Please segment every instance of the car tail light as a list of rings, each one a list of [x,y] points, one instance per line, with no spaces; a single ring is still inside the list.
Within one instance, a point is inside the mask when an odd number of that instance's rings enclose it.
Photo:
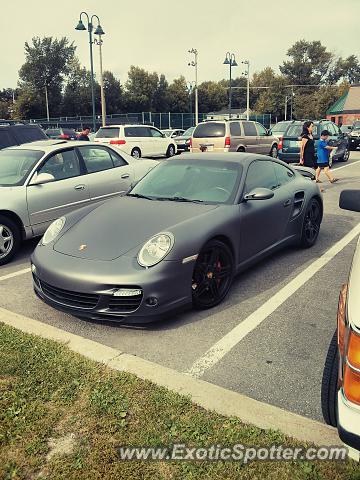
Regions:
[[[282,136],[279,140],[278,146],[278,150],[282,150],[283,146],[283,139]]]
[[[360,405],[360,372],[353,370],[350,366],[346,364],[345,366],[344,375],[343,385],[344,393],[346,397],[349,401],[354,403]]]
[[[350,333],[348,343],[347,357],[348,361],[349,364],[356,369],[360,370],[360,335],[351,330]],[[360,393],[359,391],[359,395],[360,397]]]
[[[345,345],[346,329],[346,305],[348,285],[344,284],[341,289],[339,297],[338,305],[337,320],[337,324],[338,340],[339,352],[343,358]]]
[[[225,137],[225,147],[230,147],[230,136],[226,136],[228,137]]]
[[[62,134],[58,137],[61,139],[69,139],[70,137],[70,136],[66,134]]]
[[[111,139],[110,144],[117,145],[122,145],[126,144],[126,141],[124,140],[112,140]]]
[[[189,142],[190,147],[192,147],[193,142],[192,141],[192,137],[190,137]]]

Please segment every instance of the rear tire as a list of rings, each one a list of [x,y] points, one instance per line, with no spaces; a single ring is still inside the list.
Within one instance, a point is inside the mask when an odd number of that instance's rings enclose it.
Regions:
[[[245,153],[245,148],[243,147],[239,147],[237,150],[237,152],[244,153]]]
[[[11,261],[16,254],[20,248],[22,239],[20,230],[17,224],[11,219],[5,216],[0,215],[0,265],[3,265]]]
[[[335,427],[337,426],[337,402],[338,380],[339,361],[337,339],[337,331],[333,336],[330,344],[325,362],[322,380],[321,391],[321,405],[323,417],[326,423]]]
[[[278,156],[278,151],[277,146],[276,144],[272,146],[269,154],[272,158],[277,158]]]
[[[131,150],[131,155],[133,158],[137,158],[137,159],[141,158],[141,150],[138,148],[133,148],[132,152]]]
[[[309,203],[306,210],[304,217],[302,228],[301,238],[300,245],[303,248],[309,248],[313,246],[316,242],[319,234],[322,217],[321,206],[319,202],[316,198],[312,198]]]
[[[169,144],[166,154],[166,158],[169,158],[174,156],[175,154],[175,146],[171,144],[170,146]]]

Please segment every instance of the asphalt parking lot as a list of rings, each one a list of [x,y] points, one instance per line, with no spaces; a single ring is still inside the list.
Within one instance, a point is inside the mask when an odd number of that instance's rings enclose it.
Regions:
[[[29,257],[37,242],[32,240],[24,246],[20,255],[9,265],[0,267],[0,306],[7,309],[52,325],[174,369],[196,375],[210,382],[311,418],[321,420],[320,389],[323,366],[328,346],[335,329],[338,294],[341,285],[346,281],[357,238],[354,234],[340,244],[341,240],[360,223],[360,214],[339,210],[338,200],[341,190],[348,188],[360,188],[360,152],[352,152],[348,164],[336,164],[333,169],[341,180],[336,184],[328,185],[323,177],[325,214],[318,243],[311,250],[286,249],[237,277],[227,301],[211,311],[191,311],[146,328],[137,328],[86,321],[56,311],[39,301],[33,292],[29,264]],[[282,298],[280,304],[272,304],[272,300]],[[255,315],[260,308],[261,315]]]

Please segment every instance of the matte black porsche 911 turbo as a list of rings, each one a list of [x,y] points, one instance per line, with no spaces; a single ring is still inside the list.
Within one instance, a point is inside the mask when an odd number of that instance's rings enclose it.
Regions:
[[[235,274],[278,249],[292,243],[309,248],[317,241],[323,212],[322,199],[318,186],[294,168],[270,157],[242,153],[210,154],[189,154],[163,162],[150,171],[127,195],[98,204],[85,207],[57,220],[50,225],[32,257],[32,268],[35,292],[47,303],[58,309],[87,318],[116,320],[126,323],[143,323],[160,319],[170,312],[191,305],[200,308],[210,308],[221,302],[229,291]]]

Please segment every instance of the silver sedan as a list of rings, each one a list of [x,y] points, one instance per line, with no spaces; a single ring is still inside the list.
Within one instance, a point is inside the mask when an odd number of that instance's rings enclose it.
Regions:
[[[9,262],[19,249],[23,240],[42,235],[50,224],[56,219],[78,208],[127,192],[132,184],[140,179],[159,162],[152,160],[136,160],[115,147],[91,142],[71,142],[51,140],[37,142],[9,148],[0,151],[0,265]]]

